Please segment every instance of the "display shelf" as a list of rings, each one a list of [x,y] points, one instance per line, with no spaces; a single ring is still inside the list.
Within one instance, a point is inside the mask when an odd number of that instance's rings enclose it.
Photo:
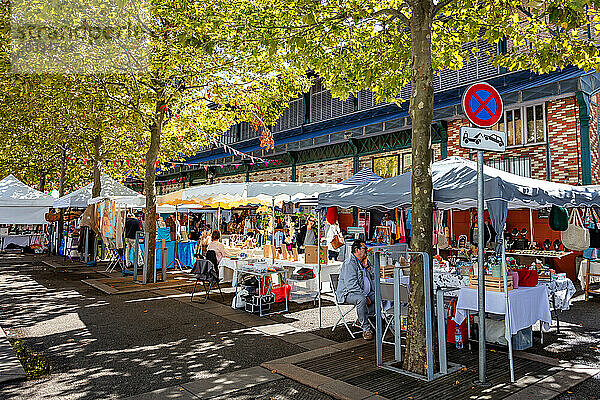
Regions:
[[[538,250],[534,249],[532,250],[511,250],[506,252],[506,255],[515,256],[539,257],[542,258],[557,258],[559,259],[573,253],[570,251],[560,251],[542,250]]]

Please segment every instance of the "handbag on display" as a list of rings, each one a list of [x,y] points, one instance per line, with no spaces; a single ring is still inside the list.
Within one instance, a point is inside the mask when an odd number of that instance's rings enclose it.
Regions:
[[[335,235],[330,244],[331,244],[332,248],[336,250],[345,244],[344,243],[343,239],[342,238],[341,240],[339,235]]]
[[[590,234],[587,228],[583,227],[583,222],[577,208],[572,208],[567,230],[561,232],[561,240],[564,246],[565,247],[571,250],[578,251],[582,251],[590,247]]]
[[[518,269],[514,269],[518,274],[518,285],[521,287],[532,287],[537,286],[539,277],[538,270]]]
[[[569,218],[567,210],[563,207],[553,205],[550,212],[549,219],[549,225],[552,230],[557,231],[563,231],[567,230],[569,223]]]

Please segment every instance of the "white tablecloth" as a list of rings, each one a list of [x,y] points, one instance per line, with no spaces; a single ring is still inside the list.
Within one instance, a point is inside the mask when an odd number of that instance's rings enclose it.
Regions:
[[[31,234],[27,235],[16,235],[2,236],[2,249],[5,249],[7,245],[12,243],[22,247],[28,246],[34,244],[38,244],[42,242],[43,235],[39,234]]]
[[[552,305],[552,295],[554,295],[555,308],[559,310],[569,310],[570,306],[570,301],[576,290],[571,280],[567,278],[542,282],[547,288],[551,307]],[[453,287],[461,288],[470,286],[470,277],[465,275],[457,275],[449,273],[434,272],[434,289]],[[458,290],[453,292],[448,292],[449,295],[458,296]]]
[[[591,261],[587,259],[583,259],[581,263],[578,275],[578,279],[580,282],[582,288],[585,289],[586,278],[587,272],[587,264],[590,263],[590,273],[600,274],[600,262]],[[600,282],[600,276],[590,276],[590,283]]]
[[[548,288],[548,293],[550,297],[550,303],[552,307],[552,294],[554,294],[554,308],[558,310],[570,310],[570,301],[572,297],[576,291],[575,287],[572,281],[568,278],[563,278],[542,283]]]
[[[535,287],[521,287],[509,291],[509,295],[511,331],[511,335],[515,334],[520,330],[531,326],[539,321],[545,322],[549,326],[552,322],[547,287],[543,283]],[[461,288],[456,308],[455,321],[459,324],[463,322],[467,314],[467,310],[474,311],[478,311],[477,289],[465,288]],[[506,313],[504,292],[499,292],[485,291],[486,312],[497,314],[504,314]],[[509,335],[505,334],[505,338],[509,339]]]

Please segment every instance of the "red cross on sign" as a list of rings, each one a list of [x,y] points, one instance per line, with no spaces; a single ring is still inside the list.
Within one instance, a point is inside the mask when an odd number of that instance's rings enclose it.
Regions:
[[[462,105],[467,117],[475,126],[488,128],[495,125],[502,116],[503,108],[502,100],[496,89],[492,86],[486,83],[477,83],[467,88],[463,95]]]

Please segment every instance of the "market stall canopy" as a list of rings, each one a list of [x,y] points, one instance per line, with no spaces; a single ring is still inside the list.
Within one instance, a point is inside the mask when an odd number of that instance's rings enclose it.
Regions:
[[[600,191],[581,186],[575,186],[523,177],[490,167],[484,166],[484,187],[485,207],[489,210],[495,232],[502,232],[506,219],[507,209],[529,208],[538,209],[556,205],[568,207],[600,205]],[[346,208],[357,207],[364,209],[373,208],[391,209],[399,207],[409,207],[412,203],[411,185],[412,173],[409,172],[398,176],[354,187],[321,194],[318,199],[318,208],[325,208],[335,206]],[[465,209],[477,206],[477,163],[458,157],[451,157],[435,163],[432,167],[433,185],[433,199],[438,209]]]
[[[45,215],[53,203],[53,198],[24,184],[11,174],[0,181],[0,224],[46,224]]]
[[[55,200],[53,206],[55,208],[85,208],[88,206],[88,202],[92,197],[93,182],[81,188]],[[108,176],[103,174],[101,177],[101,190],[100,197],[119,197],[123,196],[132,197],[137,197],[139,194],[133,190],[125,186]]]
[[[370,182],[374,182],[382,180],[383,178],[376,174],[369,168],[366,167],[361,170],[351,177],[339,183],[345,185],[355,186],[365,184]]]
[[[269,182],[249,182],[247,188],[248,196],[264,199],[270,199],[274,198],[277,203],[284,201],[292,201],[309,198],[317,198],[319,194],[341,189],[347,187],[346,185],[338,184],[317,183],[295,182],[282,182],[273,181]]]
[[[134,195],[136,196],[101,196],[94,198],[88,200],[88,205],[96,204],[104,200],[110,200],[121,206],[131,208],[145,208],[146,202],[145,196],[139,194]]]
[[[583,186],[576,186],[523,177],[490,167],[484,166],[485,201],[499,200],[507,203],[508,208],[546,208],[554,204],[562,206],[588,206],[600,204],[600,191]],[[398,176],[354,187],[329,192],[319,195],[319,209],[334,206],[347,208],[355,206],[363,209],[372,208],[390,209],[410,206],[412,202],[411,185],[412,173],[409,172]],[[465,209],[477,206],[477,166],[475,162],[458,157],[450,158],[434,163],[432,169],[434,191],[433,196],[438,209]]]
[[[273,200],[278,204],[284,201],[292,201],[303,198],[317,197],[321,193],[346,187],[345,185],[295,182],[248,182],[246,183],[221,183],[210,185],[197,186],[184,189],[168,194],[159,197],[157,203],[161,205],[178,205],[193,204],[206,207],[217,208],[233,208],[251,204],[258,205],[271,205]]]

